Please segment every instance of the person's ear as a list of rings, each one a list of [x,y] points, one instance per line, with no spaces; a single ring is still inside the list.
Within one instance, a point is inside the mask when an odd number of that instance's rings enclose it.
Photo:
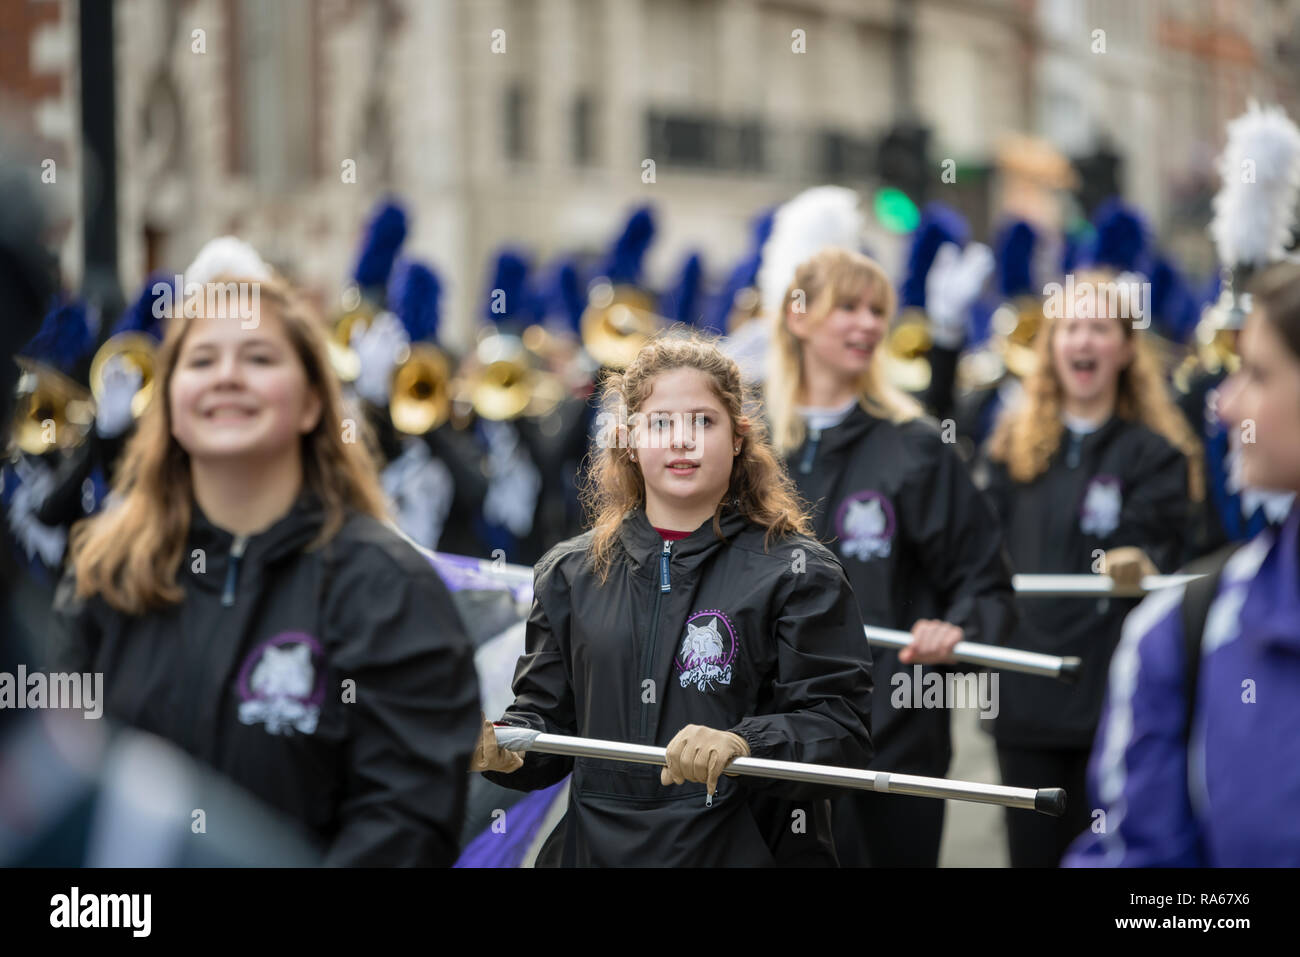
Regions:
[[[809,328],[807,312],[791,309],[786,312],[785,320],[787,328],[798,340],[805,340],[809,334]]]
[[[323,402],[319,393],[315,388],[308,388],[304,395],[303,409],[299,424],[299,432],[305,435],[313,431],[319,423],[323,410]]]

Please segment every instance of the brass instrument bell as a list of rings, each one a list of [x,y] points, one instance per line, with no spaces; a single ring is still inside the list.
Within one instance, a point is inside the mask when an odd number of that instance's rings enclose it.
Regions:
[[[588,305],[581,318],[580,324],[582,341],[589,354],[603,367],[620,370],[630,364],[641,349],[664,324],[656,311],[656,302],[649,293],[634,286],[624,284],[615,286],[607,282],[601,282],[592,287]]]

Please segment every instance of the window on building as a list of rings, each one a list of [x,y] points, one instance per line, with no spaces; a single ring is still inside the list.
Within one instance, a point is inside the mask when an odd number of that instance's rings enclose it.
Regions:
[[[521,81],[513,81],[506,88],[504,96],[503,123],[504,149],[505,157],[510,160],[524,160],[529,158],[530,152],[528,113],[530,102],[529,92]]]
[[[315,108],[312,78],[312,10],[309,0],[283,0],[272,5],[255,0],[239,0],[234,11],[238,62],[230,65],[237,75],[237,103],[232,134],[236,140],[233,160],[236,171],[248,177],[260,191],[277,192],[301,185],[310,179],[313,171],[313,117]]]
[[[594,126],[595,122],[595,99],[590,93],[580,93],[575,99],[572,105],[572,144],[573,162],[577,165],[589,165],[596,160],[596,147]]]

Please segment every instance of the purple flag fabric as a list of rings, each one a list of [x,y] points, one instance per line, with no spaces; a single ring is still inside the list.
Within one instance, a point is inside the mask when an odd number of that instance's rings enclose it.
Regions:
[[[460,868],[515,868],[520,867],[554,801],[568,782],[568,776],[563,780],[545,789],[529,793],[506,811],[508,825],[503,832],[494,832],[491,825],[467,845],[453,867]]]

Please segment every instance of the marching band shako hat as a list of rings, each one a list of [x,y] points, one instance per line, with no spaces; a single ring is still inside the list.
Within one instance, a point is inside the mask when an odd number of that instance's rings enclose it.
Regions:
[[[1003,223],[999,229],[994,245],[998,293],[1005,299],[1010,300],[1022,296],[1039,294],[1039,288],[1035,286],[1033,279],[1033,258],[1037,247],[1038,233],[1028,221],[1021,219],[1012,219]]]
[[[379,301],[384,299],[394,263],[407,234],[407,216],[403,208],[395,202],[389,200],[381,203],[376,209],[368,223],[353,273],[353,279],[365,295]]]
[[[1142,214],[1135,208],[1115,197],[1100,205],[1093,220],[1095,232],[1090,242],[1086,244],[1077,265],[1110,268],[1117,272],[1131,272],[1149,276],[1151,267],[1149,239],[1151,231]]]
[[[503,249],[497,254],[484,305],[483,317],[490,324],[510,328],[525,325],[533,320],[537,309],[537,304],[526,283],[532,266],[523,250],[508,247]]]
[[[719,334],[731,332],[760,312],[761,298],[758,287],[758,274],[762,259],[762,250],[772,232],[776,209],[771,207],[755,217],[750,226],[750,245],[745,255],[732,269],[720,293],[713,298],[701,324],[703,328]]]
[[[558,262],[552,267],[541,295],[543,318],[548,319],[557,314],[560,318],[562,326],[575,335],[579,333],[582,313],[586,305],[586,298],[577,257],[568,257]]]
[[[658,309],[659,314],[673,322],[679,322],[694,326],[702,319],[702,303],[701,288],[703,272],[702,257],[700,253],[693,251],[684,259],[677,283],[673,288],[660,297]]]
[[[124,311],[111,331],[111,337],[128,332],[137,332],[148,336],[160,343],[165,334],[166,306],[174,306],[184,294],[183,290],[176,289],[174,279],[158,272],[148,277],[135,301]]]
[[[904,280],[900,285],[900,309],[912,308],[925,311],[926,279],[939,248],[946,243],[952,243],[959,247],[964,247],[969,237],[969,227],[964,217],[954,209],[942,203],[930,202],[923,210],[921,221],[912,235]]]
[[[19,356],[44,364],[71,378],[84,382],[86,361],[93,350],[98,322],[93,310],[83,300],[73,300],[56,305],[45,317],[38,332],[19,352]]]
[[[657,232],[651,206],[641,206],[631,214],[618,238],[608,254],[600,269],[600,275],[615,285],[640,285],[645,255]]]
[[[386,299],[388,308],[401,322],[411,342],[436,342],[440,324],[441,283],[435,271],[425,263],[414,259],[402,258],[394,266],[388,286]]]
[[[1240,330],[1250,306],[1244,290],[1251,275],[1257,270],[1286,258],[1294,224],[1297,199],[1300,194],[1300,131],[1280,107],[1261,107],[1251,100],[1247,112],[1228,123],[1226,145],[1218,165],[1223,184],[1213,200],[1214,216],[1209,228],[1224,275],[1224,287],[1213,320],[1221,329]]]

